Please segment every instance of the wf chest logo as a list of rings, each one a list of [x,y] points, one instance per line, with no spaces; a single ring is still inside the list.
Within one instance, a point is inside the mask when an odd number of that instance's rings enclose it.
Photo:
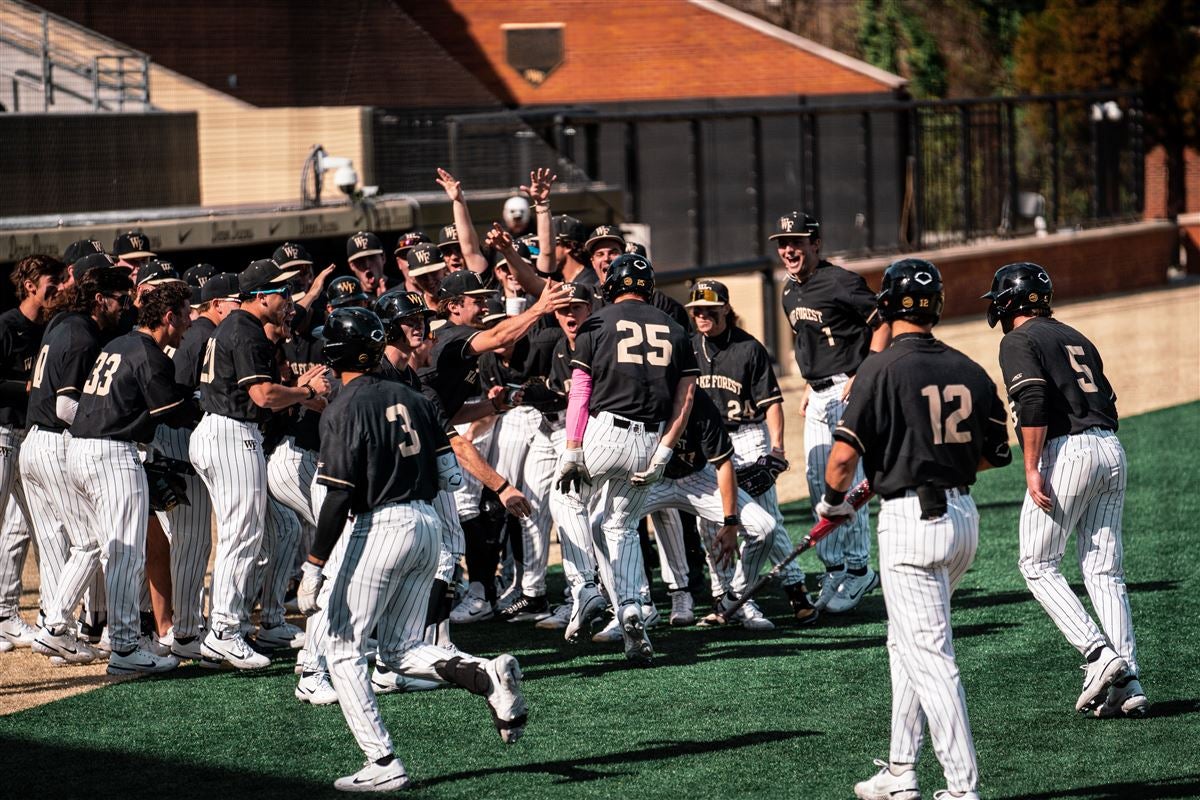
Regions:
[[[258,448],[257,442],[254,440],[243,440],[243,444],[249,452],[256,452]]]

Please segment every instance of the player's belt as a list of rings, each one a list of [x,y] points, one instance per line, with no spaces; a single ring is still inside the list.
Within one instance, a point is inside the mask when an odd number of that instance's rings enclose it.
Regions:
[[[917,491],[914,487],[909,489],[901,490],[893,493],[881,495],[881,499],[889,501],[911,496],[917,496]],[[947,487],[943,487],[943,490],[948,492],[952,491],[956,491],[961,495],[970,495],[970,486],[962,485],[964,486]]]
[[[809,382],[809,385],[813,391],[819,392],[824,391],[834,386],[838,378],[844,377],[842,373],[829,378],[817,380]],[[853,373],[843,373],[847,379],[853,376]]]
[[[612,425],[617,428],[628,429],[638,431],[644,431],[648,428],[645,423],[614,416],[612,420]]]

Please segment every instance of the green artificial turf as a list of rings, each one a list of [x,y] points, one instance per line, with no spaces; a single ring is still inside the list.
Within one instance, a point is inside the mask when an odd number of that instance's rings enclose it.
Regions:
[[[484,656],[508,649],[521,660],[531,716],[526,738],[512,747],[501,744],[482,699],[456,690],[381,698],[384,717],[415,784],[406,793],[432,798],[807,798],[851,798],[851,785],[875,771],[870,759],[887,754],[890,700],[881,593],[875,591],[850,617],[824,617],[817,628],[801,631],[789,625],[786,602],[771,588],[762,605],[779,628],[765,635],[740,630],[656,629],[651,634],[659,656],[652,670],[629,669],[616,646],[567,647],[560,636],[525,624],[487,623],[455,629],[459,647]],[[979,556],[955,597],[953,624],[986,798],[1200,797],[1200,672],[1197,647],[1200,504],[1195,489],[1200,403],[1128,419],[1120,434],[1131,458],[1124,541],[1143,681],[1154,708],[1149,719],[1100,721],[1077,716],[1072,708],[1081,684],[1080,660],[1026,591],[1016,567],[1016,525],[1024,483],[1019,466],[983,474],[974,494],[982,515]],[[280,661],[261,674],[210,673],[191,666],[163,678],[134,680],[0,719],[0,797],[304,798],[334,796],[331,781],[358,768],[361,758],[337,707],[311,708],[294,701],[291,663]],[[926,798],[945,785],[927,742],[919,774]],[[788,508],[793,538],[809,526],[806,505]],[[1065,572],[1078,588],[1078,568],[1069,562]],[[805,569],[820,570],[814,555],[804,555]]]

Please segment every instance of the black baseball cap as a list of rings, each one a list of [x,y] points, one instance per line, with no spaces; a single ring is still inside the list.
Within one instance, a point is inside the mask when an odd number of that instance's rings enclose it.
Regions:
[[[689,301],[686,305],[687,308],[700,307],[715,307],[724,305],[729,302],[729,293],[726,285],[714,280],[701,280],[692,289]]]
[[[240,289],[238,275],[233,273],[222,273],[213,276],[207,280],[200,289],[201,302],[209,302],[215,300],[239,300]]]
[[[182,277],[187,284],[197,287],[203,287],[210,278],[219,273],[214,265],[206,263],[199,263],[184,271]]]
[[[113,255],[119,258],[136,258],[153,257],[158,254],[149,250],[150,244],[149,237],[140,232],[130,231],[117,237],[113,246]]]
[[[327,302],[331,307],[336,308],[352,303],[368,301],[369,298],[358,278],[350,275],[336,277],[332,282],[327,293]]]
[[[250,294],[285,289],[287,280],[296,275],[298,270],[294,268],[285,269],[272,259],[262,259],[252,262],[239,276],[239,286],[241,294]]]
[[[314,263],[312,258],[306,249],[301,243],[285,242],[273,252],[272,259],[284,268],[310,266]]]
[[[484,326],[508,317],[505,298],[498,293],[494,293],[487,298],[486,303],[486,310],[480,321]]]
[[[769,236],[770,240],[788,237],[820,237],[819,224],[816,219],[806,213],[796,212],[790,212],[777,220],[775,233]]]
[[[565,241],[579,243],[583,243],[587,237],[585,225],[578,219],[568,215],[558,215],[553,218],[553,228],[556,241],[560,242]]]
[[[89,272],[96,269],[106,269],[113,268],[115,264],[114,260],[107,254],[100,252],[96,252],[85,256],[72,263],[70,271],[75,281],[79,281]]]
[[[475,296],[481,296],[491,294],[496,291],[485,286],[480,276],[469,270],[464,269],[449,274],[442,281],[438,290],[438,300],[443,300],[470,295]]]
[[[452,245],[459,245],[459,236],[455,224],[452,223],[442,227],[439,232],[438,243],[438,247],[440,248]]]
[[[628,254],[637,255],[647,259],[648,253],[646,246],[640,243],[630,241],[626,242],[624,252]]]
[[[585,248],[590,252],[603,243],[607,243],[612,245],[623,251],[625,247],[625,241],[620,229],[615,226],[607,225],[601,225],[593,230],[585,243]]]
[[[367,231],[360,231],[347,239],[346,247],[347,259],[350,262],[363,257],[384,254],[382,243],[375,234]]]
[[[561,285],[570,290],[570,303],[585,303],[592,306],[594,300],[594,294],[590,287],[584,284],[575,282],[567,282]]]
[[[136,284],[140,286],[145,285],[156,285],[174,282],[184,282],[176,268],[169,262],[153,257],[140,267],[137,272]]]
[[[406,255],[409,277],[415,277],[439,271],[445,268],[444,258],[440,249],[431,243],[426,242],[416,244],[409,249]]]
[[[401,235],[393,252],[396,257],[405,257],[411,248],[418,244],[427,243],[431,243],[431,239],[423,232],[418,230],[409,232]]]
[[[104,253],[103,245],[98,241],[94,239],[82,239],[72,243],[65,249],[62,260],[65,264],[73,264],[85,256],[95,253]]]

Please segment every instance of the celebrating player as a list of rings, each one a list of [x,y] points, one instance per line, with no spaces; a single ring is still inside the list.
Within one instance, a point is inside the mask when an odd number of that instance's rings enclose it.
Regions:
[[[983,296],[991,301],[987,316],[991,327],[1000,322],[1004,332],[999,357],[1023,448],[1027,490],[1020,520],[1020,569],[1031,592],[1070,643],[1086,658],[1085,681],[1075,709],[1101,717],[1146,715],[1149,705],[1139,681],[1135,639],[1123,567],[1122,516],[1128,469],[1124,450],[1116,434],[1118,423],[1115,393],[1105,376],[1100,352],[1084,335],[1052,317],[1053,286],[1049,274],[1037,264],[1025,262],[1006,265],[996,272],[990,292]],[[1079,568],[1101,625],[1094,623],[1059,569],[1069,535],[1077,527]]]
[[[978,800],[978,773],[963,688],[955,660],[948,612],[952,592],[973,561],[978,543],[978,513],[968,491],[979,470],[1011,462],[1002,402],[982,367],[932,337],[932,328],[939,320],[944,300],[941,275],[932,263],[918,259],[901,259],[886,268],[877,302],[881,317],[892,324],[895,338],[883,353],[864,362],[842,419],[837,425],[825,477],[826,490],[815,510],[823,518],[853,517],[854,510],[844,497],[854,481],[861,460],[874,490],[883,500],[879,518],[880,563],[888,618],[888,648],[894,696],[890,756],[877,775],[854,786],[857,797],[867,800],[919,797],[915,767],[927,722],[936,754],[943,767],[950,797]]]

